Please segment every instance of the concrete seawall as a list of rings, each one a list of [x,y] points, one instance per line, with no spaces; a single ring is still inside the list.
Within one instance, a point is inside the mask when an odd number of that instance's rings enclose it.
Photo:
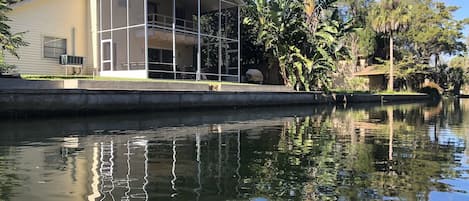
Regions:
[[[412,101],[416,101],[431,100],[431,96],[424,94],[394,94],[390,95],[370,94],[337,94],[333,96],[336,102],[337,103],[368,103],[372,102],[385,103],[391,102]]]
[[[53,114],[62,113],[66,114],[89,113],[104,113],[134,111],[155,111],[209,108],[257,107],[262,106],[297,105],[314,104],[327,104],[333,102],[332,97],[318,93],[274,92],[207,92],[187,91],[183,92],[179,91],[136,91],[114,90],[41,90],[0,90],[0,113],[3,115],[30,115]]]
[[[86,80],[67,80],[37,81],[17,79],[0,79],[0,116],[8,116],[8,117],[37,115],[46,116],[58,114],[62,115],[100,113],[134,112],[147,111],[168,111],[192,109],[234,108],[245,107],[280,106],[331,104],[358,103],[385,103],[407,101],[423,101],[431,98],[425,94],[402,95],[347,94],[325,94],[321,92],[295,92],[285,86],[265,85],[233,84],[220,83],[213,92],[209,83],[196,83],[153,81],[108,81]]]

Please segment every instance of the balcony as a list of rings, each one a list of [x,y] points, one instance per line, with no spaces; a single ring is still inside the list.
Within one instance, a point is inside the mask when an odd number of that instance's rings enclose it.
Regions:
[[[148,24],[150,27],[163,28],[172,29],[173,20],[173,16],[167,16],[155,13],[151,14],[148,14]],[[195,20],[188,20],[184,19],[176,18],[175,22],[176,22],[175,26],[176,30],[178,30],[190,32],[197,32],[197,21]]]

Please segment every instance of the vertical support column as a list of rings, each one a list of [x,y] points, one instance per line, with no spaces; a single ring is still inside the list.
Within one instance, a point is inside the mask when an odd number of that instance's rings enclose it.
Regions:
[[[197,21],[198,26],[197,41],[197,64],[196,79],[198,82],[201,78],[201,40],[201,24],[200,20],[201,16],[201,0],[197,0]]]
[[[173,57],[173,71],[174,79],[176,79],[176,53],[177,55],[176,48],[176,13],[176,0],[173,0],[172,13],[173,22],[172,23],[172,39]]]
[[[127,37],[127,66],[129,72],[131,70],[130,57],[130,43],[129,38],[130,40],[129,33],[130,33],[129,28],[130,24],[129,19],[129,1],[131,0],[126,0],[126,10],[127,8],[126,14],[127,12],[126,21],[127,19],[126,25],[127,25],[126,29],[127,35],[126,33]]]
[[[113,30],[113,1],[115,0],[110,0],[110,21],[111,27],[110,31],[111,35],[111,56],[110,54],[111,62],[110,71],[114,71],[114,59],[113,54],[114,56],[113,44],[114,43],[113,38],[113,32],[115,32],[111,30]]]
[[[240,28],[241,27],[240,24],[241,24],[240,21],[241,18],[240,13],[240,7],[241,6],[237,5],[237,17],[238,35],[237,34],[238,40],[238,60],[238,82],[241,82],[241,47],[240,43],[241,39],[240,32],[241,31]]]
[[[148,0],[144,0],[144,15],[145,29],[144,27],[145,35],[145,64],[146,78],[150,77],[149,76],[148,58],[148,7],[147,9],[148,4]]]
[[[71,32],[71,39],[72,53],[71,51],[72,56],[76,56],[76,28],[74,27],[72,27]]]
[[[221,0],[219,0],[218,3],[219,3],[218,14],[218,39],[217,37],[218,43],[218,78],[219,76],[218,80],[221,81],[222,78],[221,77],[222,71],[221,73],[223,60],[222,58],[222,54],[221,37],[222,37],[221,30],[221,24],[222,20],[221,15],[221,4],[222,6]]]
[[[98,71],[99,71],[99,75],[101,74],[100,72],[103,71],[103,57],[102,40],[102,30],[103,32],[102,25],[102,0],[99,0],[99,23],[98,27],[99,39],[98,45],[99,43],[99,50],[98,50],[100,53],[98,57],[99,61],[99,66],[100,64]]]

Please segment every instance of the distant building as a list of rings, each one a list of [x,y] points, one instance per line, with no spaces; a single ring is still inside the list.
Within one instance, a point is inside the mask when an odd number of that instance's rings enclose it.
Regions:
[[[354,73],[354,76],[369,78],[369,90],[385,90],[387,87],[388,78],[389,73],[385,66],[379,65],[372,65],[374,66],[369,66],[358,72]]]
[[[243,3],[242,0],[75,0],[71,1],[57,0],[25,0],[12,5],[13,11],[9,13],[10,21],[13,32],[26,32],[25,39],[30,45],[19,49],[20,61],[10,55],[6,55],[5,62],[17,65],[19,73],[26,74],[39,74],[56,75],[65,73],[65,67],[59,64],[59,58],[63,55],[68,55],[84,57],[84,73],[96,73],[102,76],[140,78],[186,79],[229,81],[240,81],[240,7]]]

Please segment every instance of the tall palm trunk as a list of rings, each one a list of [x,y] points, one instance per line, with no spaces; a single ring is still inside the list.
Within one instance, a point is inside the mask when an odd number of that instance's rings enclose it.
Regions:
[[[389,76],[388,87],[388,91],[393,91],[394,87],[394,73],[393,66],[394,60],[393,47],[394,43],[393,38],[393,33],[391,30],[390,35],[390,61]]]

